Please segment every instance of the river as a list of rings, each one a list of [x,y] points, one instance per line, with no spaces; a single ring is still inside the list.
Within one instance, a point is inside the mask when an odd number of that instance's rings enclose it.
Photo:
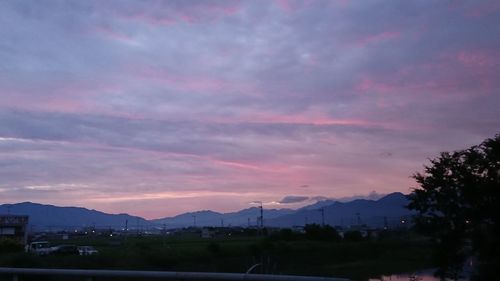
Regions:
[[[414,273],[410,273],[396,274],[388,276],[382,276],[378,278],[369,279],[369,281],[439,281],[441,280],[437,277],[433,276],[435,269],[426,269],[428,270],[424,270],[418,271]],[[466,281],[470,279],[468,279],[459,279],[459,281]]]

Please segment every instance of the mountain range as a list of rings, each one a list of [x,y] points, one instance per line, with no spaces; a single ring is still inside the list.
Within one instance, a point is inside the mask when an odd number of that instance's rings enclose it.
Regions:
[[[47,205],[29,202],[25,202],[14,204],[6,204],[0,205],[0,214],[29,215],[29,224],[32,229],[41,230],[62,230],[79,229],[85,227],[111,228],[116,229],[124,228],[128,220],[129,227],[138,225],[143,226],[147,226],[151,223],[143,218],[126,214],[109,214],[95,210],[91,210],[79,207],[60,207],[51,205]]]
[[[176,228],[192,226],[257,226],[261,208],[254,207],[241,210],[236,212],[222,213],[207,210],[185,213],[172,217],[150,220],[127,214],[109,214],[94,210],[78,207],[61,207],[28,202],[0,205],[0,214],[6,214],[29,215],[30,228],[38,230],[62,230],[79,229],[86,227],[122,229],[126,226],[130,229],[145,228]],[[345,226],[359,224],[364,224],[375,227],[386,225],[393,225],[399,223],[402,218],[413,215],[405,206],[409,203],[403,193],[392,193],[377,200],[358,199],[348,202],[341,202],[329,200],[320,201],[316,203],[296,210],[288,209],[264,209],[263,213],[265,226],[285,227],[300,226],[310,223],[337,225]]]
[[[182,214],[174,217],[169,217],[155,220],[151,220],[152,223],[176,227],[194,226],[196,219],[196,226],[240,226],[257,225],[257,219],[260,215],[260,208],[256,207],[252,207],[235,212],[225,213],[220,213],[207,210]],[[295,211],[291,209],[264,209],[264,215],[266,219],[275,219],[288,214],[293,214]]]

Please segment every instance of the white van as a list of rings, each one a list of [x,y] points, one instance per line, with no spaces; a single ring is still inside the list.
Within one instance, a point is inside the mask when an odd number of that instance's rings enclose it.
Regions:
[[[47,241],[35,241],[37,242],[32,242],[28,245],[27,250],[29,252],[34,253],[38,255],[47,255],[51,252],[51,248],[49,242]]]

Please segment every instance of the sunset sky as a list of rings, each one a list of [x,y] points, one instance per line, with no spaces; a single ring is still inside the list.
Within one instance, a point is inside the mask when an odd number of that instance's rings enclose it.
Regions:
[[[150,218],[158,218],[195,210],[232,211],[252,206],[248,202],[263,201],[266,208],[295,208],[322,198],[376,197],[395,191],[407,193],[415,186],[410,176],[440,152],[466,148],[500,132],[500,1],[263,1],[24,1],[0,0],[0,204],[28,201],[65,206],[80,206],[113,213],[125,212]]]

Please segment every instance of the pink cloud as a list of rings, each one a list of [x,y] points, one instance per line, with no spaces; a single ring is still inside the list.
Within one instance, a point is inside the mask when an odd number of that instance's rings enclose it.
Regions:
[[[461,77],[463,82],[470,81],[469,83],[474,83],[469,86],[475,87],[478,91],[479,94],[493,93],[495,86],[493,85],[498,85],[498,79],[497,70],[500,65],[500,51],[493,49],[466,49],[453,54],[446,54],[442,56],[446,59],[450,61],[449,66],[449,72],[452,73],[454,72]]]
[[[212,77],[207,75],[197,74],[183,74],[183,75],[171,72],[162,69],[150,67],[137,67],[133,66],[129,68],[136,76],[164,86],[171,87],[181,91],[189,91],[203,94],[236,93],[241,94],[254,95],[257,93],[256,88],[253,83],[245,81],[236,81]]]
[[[314,110],[310,110],[301,114],[282,114],[267,112],[257,112],[241,113],[237,116],[230,116],[232,118],[212,116],[203,119],[204,121],[213,123],[230,124],[241,123],[286,124],[309,125],[327,125],[350,126],[370,127],[373,126],[382,126],[384,125],[361,119],[333,118],[319,111],[314,113]]]
[[[143,119],[144,115],[134,112],[119,111],[107,105],[96,101],[104,97],[109,94],[115,94],[121,92],[125,86],[121,84],[116,84],[110,81],[101,81],[97,80],[89,81],[59,81],[55,80],[42,86],[47,89],[43,95],[39,94],[34,94],[35,89],[30,88],[24,89],[3,89],[2,98],[0,105],[4,107],[32,111],[43,111],[67,113],[77,113],[75,114],[85,113],[98,114],[129,119]]]
[[[301,124],[324,125],[345,125],[362,126],[373,125],[368,122],[364,120],[348,119],[336,119],[325,116],[318,115],[314,116],[300,115],[279,115],[277,114],[273,115],[269,115],[258,113],[252,116],[252,120],[255,122],[268,123],[280,123]]]
[[[397,31],[385,31],[380,33],[368,35],[360,38],[355,41],[355,45],[358,47],[362,47],[363,48],[368,46],[369,45],[375,44],[386,41],[392,40],[401,37],[401,32]]]
[[[264,175],[263,173],[275,176],[281,174],[283,175],[288,174],[290,166],[286,164],[274,163],[269,163],[269,161],[258,161],[252,162],[240,160],[223,160],[212,157],[208,157],[211,163],[215,167],[219,169],[224,169],[229,168],[235,171],[241,171],[248,172],[252,174],[258,173],[262,178]]]
[[[334,2],[340,7],[344,8],[350,5],[351,1],[352,0],[338,0]]]
[[[444,53],[437,56],[428,61],[405,66],[393,73],[378,74],[374,73],[362,75],[353,88],[358,92],[382,95],[395,95],[408,97],[407,102],[423,96],[428,96],[457,99],[456,98],[466,99],[471,96],[471,91],[476,95],[486,95],[492,92],[494,87],[498,80],[495,74],[495,69],[500,63],[500,53],[495,50],[463,50],[453,53]]]
[[[492,13],[497,13],[500,9],[500,2],[492,0],[489,1],[485,1],[481,3],[475,3],[473,4],[477,4],[472,7],[466,9],[465,11],[465,15],[466,17],[475,18],[477,19],[488,15]]]
[[[108,39],[120,41],[127,43],[132,44],[136,43],[135,39],[133,38],[134,37],[123,32],[121,32],[108,26],[102,26],[102,25],[94,28],[94,32],[95,32],[101,36]]]
[[[122,19],[129,20],[127,21],[132,21],[141,22],[153,25],[171,25],[177,23],[176,19],[172,17],[167,15],[157,16],[153,16],[144,12],[136,12],[138,13],[134,13],[127,15],[120,15]]]
[[[369,78],[365,77],[361,79],[361,81],[354,87],[359,91],[368,92],[373,91],[383,93],[388,93],[392,92],[397,88],[392,85]]]
[[[90,149],[94,149],[99,150],[104,149],[108,150],[110,149],[121,153],[125,152],[128,154],[132,153],[138,155],[142,154],[141,159],[147,159],[152,157],[156,158],[160,156],[164,159],[168,159],[174,161],[180,161],[195,162],[199,165],[206,166],[218,169],[227,169],[262,173],[263,172],[270,173],[285,172],[287,166],[268,163],[253,162],[238,160],[225,160],[214,156],[197,154],[166,151],[151,150],[132,146],[113,146],[102,143],[86,141],[73,141],[69,142],[64,142],[68,145],[73,145],[84,146]],[[164,172],[141,171],[133,173],[139,173],[143,176],[156,177],[161,178],[165,177]]]
[[[475,51],[477,52],[465,51],[462,51],[458,52],[457,57],[458,61],[463,64],[470,67],[483,67],[493,65],[496,58],[497,57],[491,57],[486,54],[486,53]],[[500,55],[500,54],[495,54],[498,55]],[[492,54],[490,55],[496,55]]]
[[[126,21],[130,21],[139,22],[156,26],[166,26],[184,22],[191,24],[201,22],[209,22],[233,16],[239,12],[241,8],[239,2],[234,1],[227,5],[212,4],[207,2],[200,2],[196,4],[185,6],[168,5],[169,2],[165,2],[165,5],[148,10],[144,9],[125,13],[117,13],[116,16]]]
[[[287,13],[293,12],[293,9],[291,4],[289,0],[276,0],[275,2],[281,10]]]

